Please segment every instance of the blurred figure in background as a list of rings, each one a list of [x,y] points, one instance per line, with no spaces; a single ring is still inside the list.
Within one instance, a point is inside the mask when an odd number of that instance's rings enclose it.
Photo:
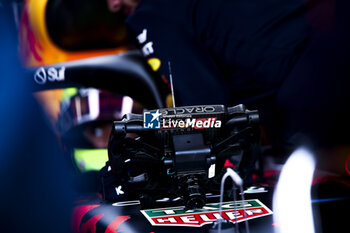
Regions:
[[[298,146],[307,144],[318,149],[329,149],[339,145],[350,145],[350,116],[347,108],[350,101],[349,61],[350,47],[350,3],[346,0],[295,0],[281,1],[277,0],[235,1],[186,0],[182,1],[142,0],[107,0],[110,11],[130,14],[126,22],[140,48],[147,59],[158,59],[160,64],[159,71],[169,77],[168,61],[170,61],[175,90],[175,98],[177,105],[213,104],[223,104],[227,105],[244,104],[250,109],[259,109],[261,122],[266,132],[268,143],[274,145],[279,154],[288,154]],[[344,166],[345,158],[350,151],[348,147],[341,154],[340,172],[345,173]],[[338,153],[328,153],[328,160],[332,162],[332,156]]]
[[[1,208],[1,232],[33,232],[40,233],[55,232],[70,232],[70,217],[75,195],[73,185],[69,179],[71,172],[69,165],[63,157],[55,136],[39,106],[32,96],[21,68],[17,54],[17,34],[12,5],[10,1],[0,1],[0,46],[1,50],[0,59],[0,126],[1,130],[0,137],[0,197],[2,201]]]

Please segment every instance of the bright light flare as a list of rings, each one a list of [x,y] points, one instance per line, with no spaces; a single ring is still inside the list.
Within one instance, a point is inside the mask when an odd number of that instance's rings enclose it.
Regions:
[[[124,116],[124,115],[132,112],[133,104],[133,100],[132,98],[128,96],[124,96],[122,100],[121,117]]]
[[[311,193],[311,188],[315,166],[314,156],[310,152],[304,148],[299,148],[291,155],[283,167],[276,188],[273,199],[274,221],[279,224],[275,228],[275,233],[293,233],[297,232],[310,233],[315,233],[312,210]]]

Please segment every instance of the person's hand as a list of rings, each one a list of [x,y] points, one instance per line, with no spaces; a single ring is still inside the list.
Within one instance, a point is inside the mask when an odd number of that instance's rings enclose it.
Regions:
[[[138,6],[139,0],[107,0],[109,10],[112,12],[118,12],[121,10],[125,11],[124,12],[124,13],[129,14],[133,13],[137,6]]]
[[[120,11],[123,5],[123,0],[107,0],[109,10],[112,12],[116,12]]]

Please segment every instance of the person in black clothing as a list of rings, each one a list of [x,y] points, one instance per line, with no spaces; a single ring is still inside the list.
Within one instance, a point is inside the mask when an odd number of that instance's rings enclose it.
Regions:
[[[223,104],[227,105],[244,104],[251,109],[258,109],[270,143],[286,148],[292,148],[307,138],[315,145],[330,146],[335,144],[348,143],[349,122],[350,116],[346,111],[350,97],[349,92],[350,42],[349,21],[350,2],[345,0],[222,0],[213,1],[205,0],[107,0],[110,11],[122,11],[130,14],[127,21],[130,32],[134,35],[143,53],[148,59],[157,58],[162,62],[158,72],[169,78],[168,62],[170,62],[174,83],[176,105],[215,104]]]

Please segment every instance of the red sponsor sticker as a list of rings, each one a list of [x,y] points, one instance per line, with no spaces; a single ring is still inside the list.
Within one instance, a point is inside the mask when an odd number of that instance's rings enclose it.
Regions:
[[[228,220],[234,223],[265,216],[272,214],[272,211],[257,199],[252,200],[247,200],[243,202],[238,200],[235,204],[232,202],[226,202],[222,203],[222,215],[220,216],[219,210],[220,206],[219,203],[208,204],[199,210],[185,210],[184,206],[177,207],[173,207],[157,209],[141,210],[142,213],[148,220],[153,226],[179,226],[196,227],[200,227],[206,224],[209,224],[219,219],[223,218]],[[246,216],[244,216],[244,211]]]

